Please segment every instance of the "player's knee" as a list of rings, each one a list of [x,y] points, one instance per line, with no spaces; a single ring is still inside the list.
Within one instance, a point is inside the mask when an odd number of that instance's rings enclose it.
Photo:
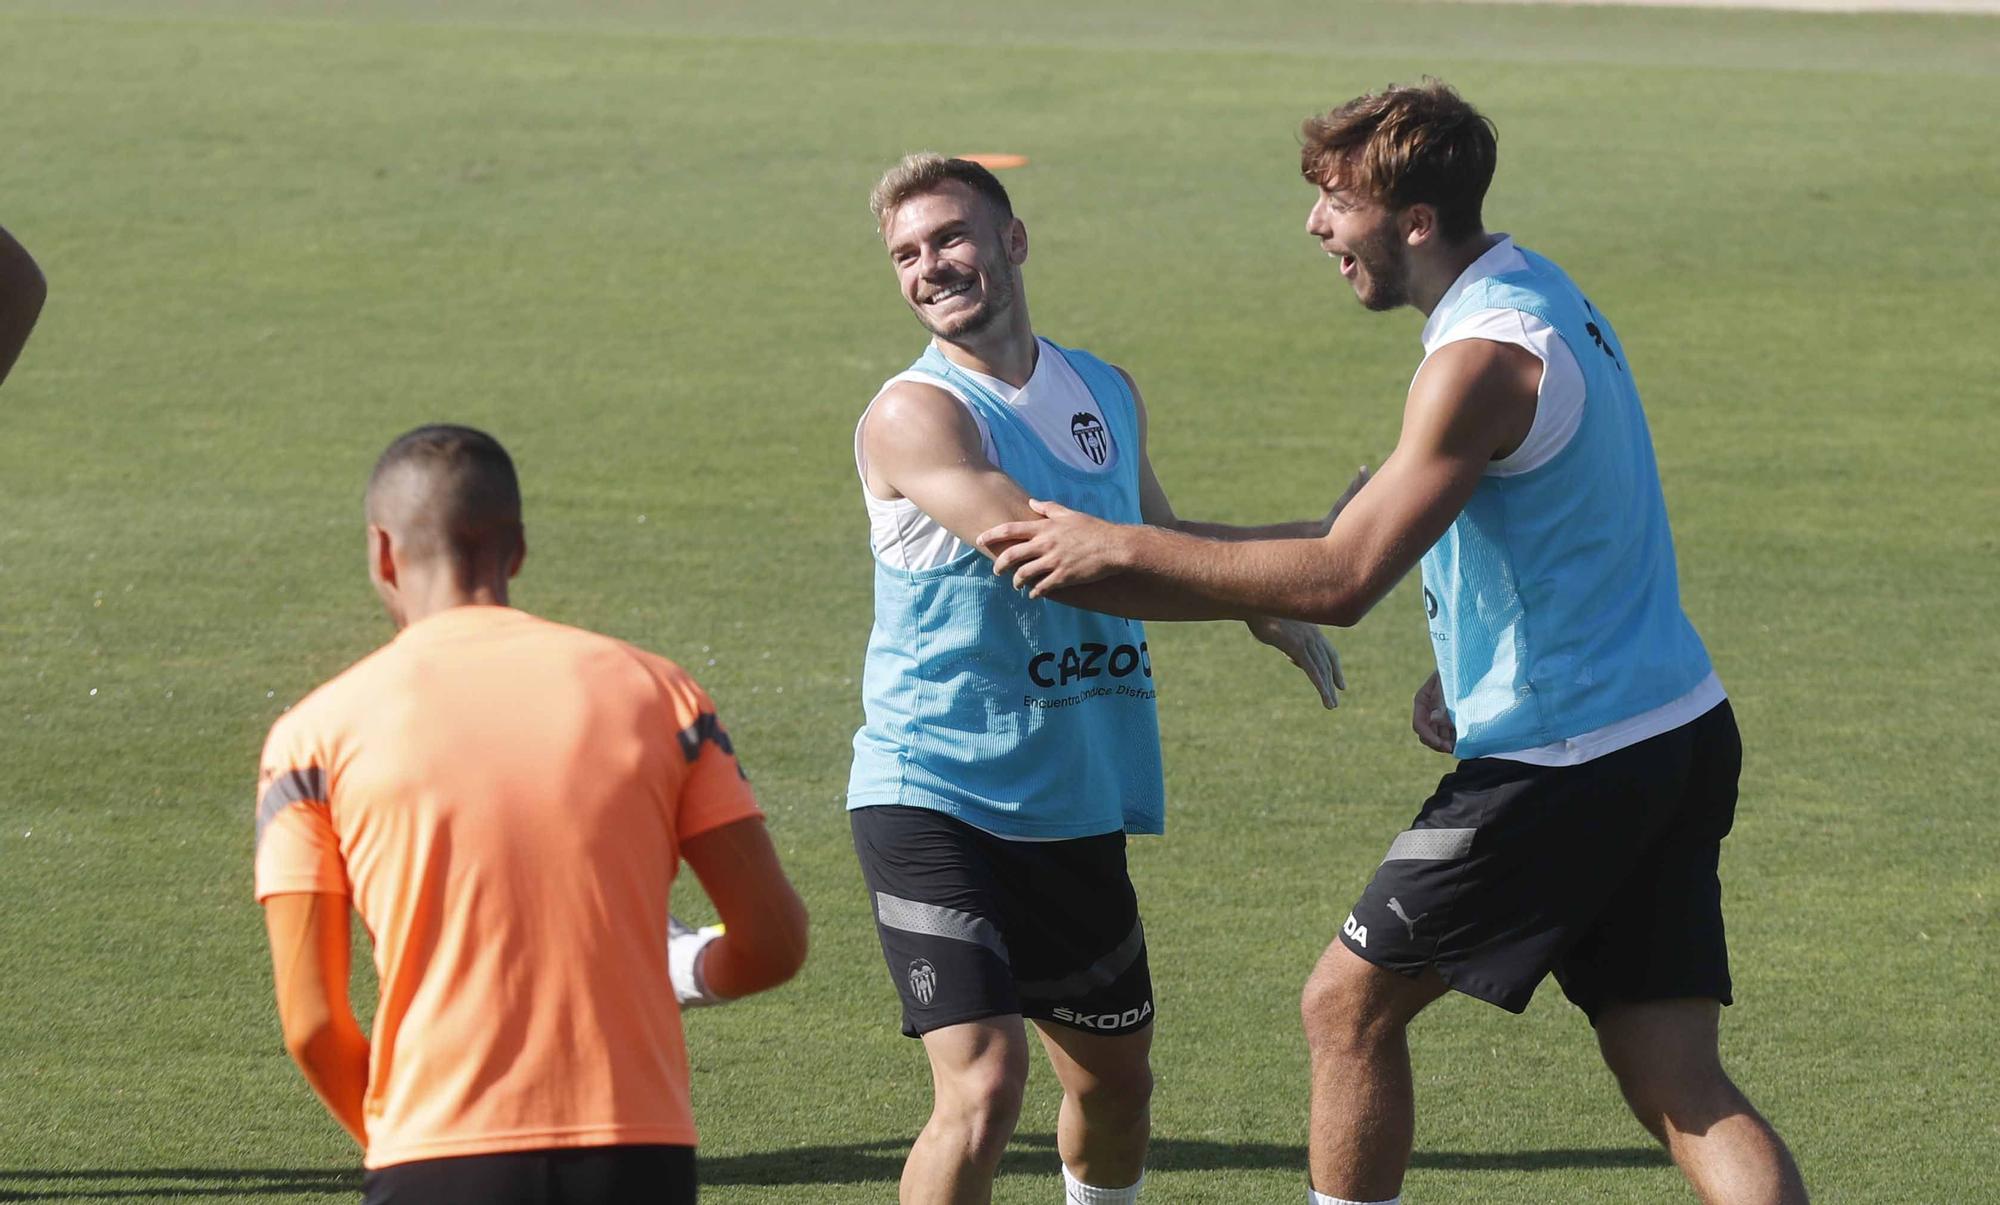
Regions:
[[[1022,1092],[1016,1087],[997,1087],[967,1102],[967,1106],[960,1116],[960,1128],[968,1155],[976,1163],[989,1166],[997,1165],[1018,1123],[1022,1102]]]
[[[937,1120],[957,1133],[957,1139],[975,1162],[996,1164],[1019,1120],[1025,1089],[1026,1061],[991,1059],[978,1061],[954,1074],[948,1084],[940,1084],[936,1104]]]
[[[1333,1050],[1367,1044],[1375,1039],[1386,1022],[1380,1010],[1371,1008],[1365,984],[1351,968],[1328,959],[1322,961],[1308,978],[1301,995],[1301,1016],[1308,1043],[1314,1050]]]
[[[1074,1087],[1070,1093],[1086,1117],[1099,1124],[1125,1124],[1147,1117],[1155,1082],[1149,1063],[1141,1061],[1132,1065],[1100,1071]]]
[[[1669,1133],[1702,1134],[1717,1121],[1750,1107],[1716,1061],[1700,1059],[1671,1064],[1654,1060],[1639,1059],[1611,1066],[1629,1108],[1640,1122],[1663,1139]]]
[[[1316,1044],[1332,1040],[1337,1032],[1347,1027],[1351,1014],[1343,1008],[1347,992],[1336,976],[1321,965],[1310,974],[1303,988],[1300,1003],[1302,1024],[1309,1042]]]
[[[1671,1132],[1694,1135],[1704,1134],[1716,1124],[1730,1118],[1744,1115],[1755,1116],[1755,1111],[1747,1099],[1718,1067],[1713,1073],[1682,1084],[1664,1104],[1660,1116],[1663,1123]]]

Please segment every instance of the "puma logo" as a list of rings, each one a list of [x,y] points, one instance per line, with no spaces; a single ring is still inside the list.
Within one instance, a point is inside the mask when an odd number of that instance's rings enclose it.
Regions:
[[[1391,897],[1387,903],[1388,908],[1405,924],[1411,938],[1414,939],[1414,930],[1416,922],[1424,918],[1429,913],[1419,914],[1413,918],[1405,910],[1397,898]]]
[[[1593,322],[1587,322],[1584,328],[1599,348],[1617,365],[1618,361],[1616,355],[1608,344],[1600,328]]]

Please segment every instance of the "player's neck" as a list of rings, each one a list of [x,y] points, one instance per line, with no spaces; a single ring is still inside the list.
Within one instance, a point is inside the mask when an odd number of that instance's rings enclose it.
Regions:
[[[959,367],[1004,381],[1016,388],[1025,387],[1038,362],[1039,346],[1029,321],[1025,305],[1019,305],[1004,319],[978,335],[962,341],[936,339],[940,352]]]
[[[394,616],[399,629],[413,625],[427,618],[455,608],[470,606],[509,606],[507,580],[462,582],[450,571],[405,576],[399,585]]]
[[[1409,287],[1411,304],[1428,318],[1452,286],[1469,267],[1500,241],[1501,236],[1480,231],[1460,242],[1440,248],[1436,257],[1427,263],[1413,266]]]

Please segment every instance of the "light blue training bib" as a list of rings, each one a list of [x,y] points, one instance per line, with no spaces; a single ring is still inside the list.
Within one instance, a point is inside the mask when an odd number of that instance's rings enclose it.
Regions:
[[[994,572],[987,557],[970,549],[946,564],[912,572],[874,562],[875,615],[863,675],[864,723],[855,736],[847,807],[898,805],[932,808],[1006,837],[1071,838],[1114,832],[1163,832],[1164,790],[1151,661],[1143,624],[1028,597]],[[1108,428],[1116,455],[1109,468],[1089,473],[1060,462],[1007,404],[931,346],[912,369],[948,382],[976,409],[989,431],[997,465],[1031,495],[1120,523],[1141,523],[1136,405],[1120,373],[1092,355],[1043,342],[1066,360],[1091,392]]]
[[[1422,560],[1424,598],[1441,684],[1458,735],[1456,755],[1463,760],[1563,741],[1651,710],[1686,695],[1712,671],[1707,651],[1680,606],[1675,556],[1648,427],[1623,350],[1610,324],[1552,261],[1523,250],[1529,268],[1486,278],[1465,289],[1444,329],[1486,308],[1513,309],[1549,322],[1571,351],[1586,384],[1581,423],[1570,441],[1551,461],[1519,476],[1485,476],[1453,525]]]

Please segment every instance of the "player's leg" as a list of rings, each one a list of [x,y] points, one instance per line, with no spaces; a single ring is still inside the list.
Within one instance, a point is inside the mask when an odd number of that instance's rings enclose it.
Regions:
[[[849,813],[857,852],[871,895],[884,957],[902,1004],[903,1033],[923,1040],[933,1082],[933,1111],[912,1150],[902,1180],[903,1205],[988,1201],[997,1163],[1017,1120],[1027,1071],[1027,1044],[1007,941],[997,918],[1002,906],[993,868],[998,840],[939,812],[910,807],[868,807]]]
[[[1534,970],[1524,989],[1505,952],[1485,948],[1503,908],[1495,893],[1516,871],[1509,853],[1525,843],[1488,839],[1476,854],[1474,840],[1483,824],[1502,837],[1506,827],[1493,819],[1506,800],[1520,797],[1514,767],[1471,762],[1444,778],[1408,830],[1398,836],[1305,984],[1300,1009],[1309,1049],[1310,1091],[1309,1160],[1312,1201],[1379,1202],[1396,1199],[1409,1160],[1414,1132],[1414,1099],[1406,1032],[1408,1023],[1448,988],[1439,964],[1479,957],[1478,990],[1451,983],[1517,1011],[1541,971]]]
[[[991,1200],[993,1180],[999,1161],[1018,1121],[1027,1073],[1027,1042],[1020,1016],[1008,1016],[952,1025],[922,1035],[933,1081],[933,1111],[911,1150],[901,1181],[901,1205],[983,1205]]]
[[[1060,841],[1008,844],[995,855],[1006,932],[1024,1015],[1035,1022],[1064,1091],[1057,1132],[1067,1200],[1082,1205],[1123,1205],[1136,1199],[1143,1177],[1153,1080],[1149,1061],[1155,1009],[1145,935],[1127,865],[1123,832]]]
[[[1491,757],[1468,760],[1444,777],[1409,829],[1397,836],[1309,981],[1302,1004],[1314,1078],[1311,1160],[1315,1191],[1327,1200],[1373,1202],[1395,1199],[1409,1157],[1413,1110],[1406,1029],[1410,1019],[1449,988],[1517,1013],[1525,1010],[1538,984],[1596,919],[1679,795],[1675,785],[1628,789],[1634,778],[1645,782],[1653,763],[1614,755],[1601,764],[1549,768]],[[1623,806],[1611,806],[1605,786],[1609,772]]]
[[[1396,1199],[1410,1158],[1414,1128],[1414,1099],[1406,1029],[1417,1013],[1449,989],[1434,969],[1413,977],[1372,965],[1337,941],[1329,946],[1305,986],[1301,1011],[1310,1052],[1311,1097],[1309,1158],[1313,1191],[1338,1201],[1375,1202]]]
[[[1635,1115],[1668,1149],[1705,1201],[1754,1203],[1804,1201],[1805,1191],[1796,1166],[1780,1138],[1724,1073],[1718,1053],[1718,1016],[1732,991],[1721,906],[1720,846],[1733,824],[1742,751],[1733,715],[1726,701],[1682,729],[1655,739],[1650,778],[1678,784],[1671,813],[1647,845],[1592,929],[1564,957],[1556,969],[1566,994],[1592,1018],[1604,1056]]]
[[[1599,1047],[1635,1116],[1663,1143],[1704,1202],[1720,1205],[1796,1205],[1807,1200],[1804,1184],[1785,1144],[1725,1073],[1718,1054],[1718,1001],[1692,998],[1606,1005],[1596,1022]]]
[[[1084,1205],[1112,1205],[1133,1198],[1143,1174],[1150,1131],[1150,1101],[1154,1082],[1149,1060],[1153,1029],[1150,1021],[1130,1034],[1102,1035],[1040,1020],[1036,1026],[1064,1093],[1058,1122],[1058,1149],[1066,1170],[1069,1198]]]

